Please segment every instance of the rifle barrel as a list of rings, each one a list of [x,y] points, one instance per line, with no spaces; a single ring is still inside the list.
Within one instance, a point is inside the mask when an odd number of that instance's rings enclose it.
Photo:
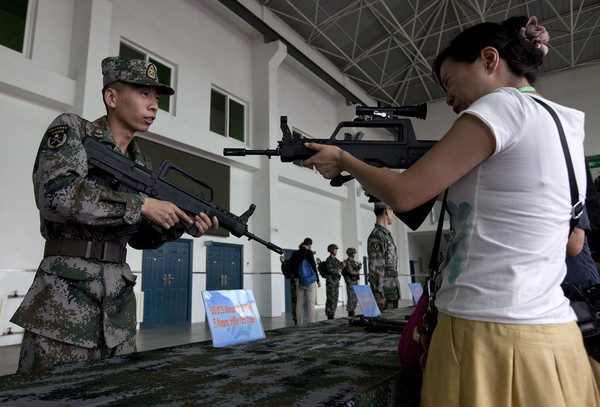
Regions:
[[[223,152],[224,156],[235,156],[258,155],[264,155],[268,157],[277,156],[281,155],[278,149],[256,150],[252,150],[240,148],[224,148]]]
[[[284,252],[283,249],[270,242],[264,240],[249,232],[246,232],[244,235],[248,237],[249,240],[254,240],[261,244],[265,246],[269,249],[281,255]]]

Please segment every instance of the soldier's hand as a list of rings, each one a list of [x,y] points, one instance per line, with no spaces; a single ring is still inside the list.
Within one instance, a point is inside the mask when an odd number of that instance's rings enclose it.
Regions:
[[[173,227],[182,220],[189,224],[194,222],[185,212],[172,203],[170,202],[147,197],[144,201],[141,211],[142,215],[160,226],[164,229],[169,229]]]
[[[213,215],[212,221],[205,213],[201,213],[195,216],[195,225],[200,233],[195,237],[200,237],[204,235],[210,229],[218,229],[219,225],[218,219]]]
[[[376,299],[376,302],[380,311],[383,311],[385,308],[386,303],[386,299],[384,298],[382,299]]]

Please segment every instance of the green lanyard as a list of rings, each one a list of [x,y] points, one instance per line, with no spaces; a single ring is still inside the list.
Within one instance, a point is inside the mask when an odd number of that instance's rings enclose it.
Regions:
[[[523,87],[518,89],[519,92],[537,92],[535,88],[530,86],[528,87]]]

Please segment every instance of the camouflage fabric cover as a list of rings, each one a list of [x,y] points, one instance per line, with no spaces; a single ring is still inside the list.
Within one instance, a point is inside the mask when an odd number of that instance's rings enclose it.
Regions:
[[[73,114],[63,114],[53,121],[42,140],[34,165],[33,180],[36,203],[40,213],[41,233],[44,239],[62,239],[111,242],[124,246],[128,243],[135,248],[157,248],[166,241],[176,239],[182,234],[173,230],[163,233],[151,229],[151,222],[142,217],[140,211],[145,198],[139,194],[122,193],[112,189],[111,179],[99,170],[88,170],[87,159],[82,143],[84,136],[95,137],[114,150],[119,152],[105,117],[89,122]],[[135,336],[135,299],[133,288],[136,279],[127,264],[110,263],[77,257],[50,256],[42,259],[31,287],[10,321],[37,334],[70,344],[90,348],[103,344],[111,348]],[[149,159],[139,149],[134,139],[130,144],[128,153],[138,164],[150,167]]]
[[[360,276],[360,271],[362,267],[361,263],[349,257],[345,261],[344,259],[345,266],[342,271],[346,285],[347,297],[348,298],[347,305],[347,311],[351,314],[353,314],[355,309],[358,304],[358,300],[353,288],[354,285],[358,285],[358,283]]]
[[[385,298],[388,301],[398,301],[399,297],[399,293],[397,279],[398,274],[397,269],[397,251],[390,232],[384,227],[376,223],[375,226],[368,238],[367,248],[369,263],[369,280],[374,295],[376,299],[381,299]]]
[[[347,318],[312,323],[302,328],[290,327],[266,332],[266,339],[218,348],[212,347],[210,341],[132,354],[121,357],[60,367],[47,374],[23,373],[0,377],[0,404],[8,406],[16,404],[31,406],[63,405],[78,406],[98,405],[189,406],[195,405],[222,406],[379,406],[396,405],[406,397],[407,389],[400,390],[400,368],[397,355],[398,333],[368,332],[362,327],[350,326]],[[397,315],[385,310],[383,316],[393,319]],[[410,392],[419,392],[419,388],[411,388]]]
[[[108,57],[103,60],[101,64],[102,68],[103,82],[104,87],[109,84],[117,81],[146,86],[156,86],[159,94],[172,95],[175,93],[172,88],[159,82],[158,78],[157,69],[153,63],[143,60],[120,56],[115,57]]]
[[[341,278],[341,274],[342,262],[334,257],[330,256],[326,259],[325,263],[327,271],[326,280],[326,299],[325,314],[330,317],[335,316],[339,295],[339,282]]]

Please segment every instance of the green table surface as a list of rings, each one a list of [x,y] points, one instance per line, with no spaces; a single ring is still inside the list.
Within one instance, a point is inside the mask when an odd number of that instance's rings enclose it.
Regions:
[[[121,406],[259,406],[384,406],[397,404],[401,370],[397,359],[397,346],[400,332],[373,332],[359,326],[350,326],[348,317],[333,320],[321,321],[301,327],[289,327],[266,332],[265,339],[216,348],[208,341],[136,353],[113,359],[80,363],[59,367],[49,372],[16,374],[0,377],[0,401],[1,405],[46,406]],[[382,317],[401,321],[410,309],[384,311]]]

